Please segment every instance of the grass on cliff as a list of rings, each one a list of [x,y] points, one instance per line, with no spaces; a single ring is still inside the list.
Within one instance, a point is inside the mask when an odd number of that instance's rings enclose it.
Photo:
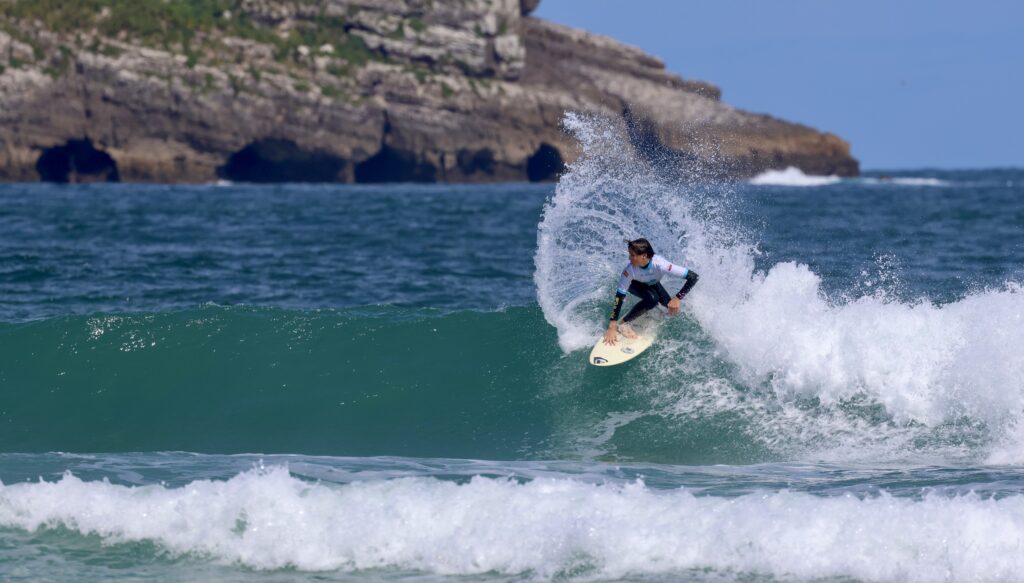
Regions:
[[[332,44],[336,55],[356,66],[380,57],[368,49],[361,39],[348,33],[343,18],[321,16],[310,22],[301,22],[283,38],[272,29],[255,24],[242,9],[242,0],[0,0],[0,16],[10,19],[39,21],[49,30],[63,34],[95,30],[104,36],[139,42],[168,50],[181,49],[189,58],[189,64],[195,64],[200,56],[195,40],[198,33],[218,32],[224,35],[247,39],[273,46],[278,61],[297,60],[300,56],[299,47],[305,45],[314,51],[323,44]]]
[[[303,26],[297,26],[291,30],[286,38],[275,37],[271,43],[276,46],[275,57],[279,60],[294,59],[299,57],[299,47],[304,46],[315,52],[323,45],[331,45],[334,51],[334,55],[344,59],[352,65],[360,66],[379,57],[369,50],[361,38],[347,32],[343,18],[320,16],[315,20]]]
[[[103,0],[10,0],[0,5],[0,12],[11,18],[39,20],[49,29],[59,33],[67,33],[95,28],[105,36],[117,36],[121,34],[150,43],[167,45],[187,43],[196,32],[228,28],[233,20],[223,18],[224,13],[237,10],[240,0]],[[241,23],[242,28],[247,28],[245,23]]]

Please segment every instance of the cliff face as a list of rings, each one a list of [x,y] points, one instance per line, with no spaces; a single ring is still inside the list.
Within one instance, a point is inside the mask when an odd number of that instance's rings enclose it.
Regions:
[[[642,155],[649,145],[690,158],[704,156],[700,144],[715,143],[719,165],[728,173],[741,176],[794,164],[809,173],[857,174],[847,143],[834,136],[722,104],[717,87],[669,74],[659,60],[613,40],[529,17],[537,0],[215,0],[191,2],[93,0],[88,8],[61,0],[0,0],[0,180],[103,180],[205,182],[220,178],[257,181],[305,180],[346,182],[548,180],[575,156],[572,142],[558,127],[565,111],[593,111],[622,121]]]

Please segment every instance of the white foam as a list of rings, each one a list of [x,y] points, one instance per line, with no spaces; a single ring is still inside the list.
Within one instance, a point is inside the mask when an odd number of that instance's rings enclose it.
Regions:
[[[834,306],[822,291],[819,278],[806,265],[782,263],[734,288],[728,296],[701,302],[697,309],[704,326],[753,383],[766,378],[778,392],[812,393],[830,403],[864,392],[873,395],[895,416],[931,424],[940,422],[958,408],[991,422],[1002,418],[1008,406],[1024,403],[1024,359],[1018,355],[1024,346],[1024,296],[1017,287],[976,294],[942,308],[923,300],[916,304],[895,303],[880,296],[868,296]]]
[[[941,187],[950,186],[951,183],[940,179],[927,177],[868,177],[857,179],[861,182],[874,185],[895,185],[917,187]]]
[[[914,177],[897,177],[890,180],[893,183],[908,186],[934,186],[938,187],[945,186],[949,186],[948,182],[936,178]]]
[[[838,183],[842,180],[836,176],[828,176],[806,175],[798,168],[790,166],[783,170],[768,170],[750,179],[748,182],[754,185],[809,187],[824,186]]]
[[[866,581],[1014,581],[1024,569],[1018,542],[1024,538],[1024,497],[1012,496],[996,500],[970,495],[950,498],[929,494],[918,500],[883,496],[862,499],[854,496],[824,497],[792,492],[765,492],[734,498],[698,497],[686,490],[654,491],[641,484],[598,485],[560,478],[543,478],[524,483],[478,477],[462,485],[429,478],[415,478],[336,485],[308,483],[294,478],[281,468],[243,473],[228,481],[197,481],[181,488],[120,486],[104,482],[84,482],[68,474],[56,483],[24,483],[0,487],[0,525],[31,530],[61,526],[111,542],[151,541],[175,554],[195,554],[259,569],[295,568],[306,571],[394,568],[446,575],[496,574],[558,579],[569,573],[590,578],[671,574],[696,569],[804,578],[851,577]]]
[[[998,443],[992,449],[987,456],[986,463],[996,465],[1017,465],[1024,464],[1024,423],[1019,417],[1015,417],[1008,424]]]
[[[881,405],[899,426],[916,425],[918,435],[959,417],[982,423],[998,438],[1003,428],[1015,423],[1024,409],[1024,295],[1018,286],[977,293],[942,307],[923,300],[910,305],[891,301],[881,295],[865,296],[849,302],[832,303],[822,291],[819,278],[805,265],[781,262],[764,274],[753,274],[747,282],[737,281],[714,297],[696,296],[693,304],[701,324],[750,385],[766,382],[783,403],[801,397],[812,397],[827,407],[836,407],[861,395]],[[849,433],[849,445],[857,445],[903,429],[883,425],[873,429],[862,427]],[[846,428],[841,415],[815,420],[835,425],[832,429]],[[904,448],[905,439],[889,444],[894,448]],[[861,454],[878,455],[878,451],[861,450]]]

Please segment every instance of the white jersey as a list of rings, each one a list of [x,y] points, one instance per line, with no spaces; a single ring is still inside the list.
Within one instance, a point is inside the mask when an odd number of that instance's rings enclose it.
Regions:
[[[626,295],[631,282],[635,280],[650,285],[659,282],[664,275],[671,275],[683,278],[687,276],[689,270],[676,264],[670,262],[660,255],[655,254],[646,267],[638,267],[628,264],[622,273],[616,291]]]

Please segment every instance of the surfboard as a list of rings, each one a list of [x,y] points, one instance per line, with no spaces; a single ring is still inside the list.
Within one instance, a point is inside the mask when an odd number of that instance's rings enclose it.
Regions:
[[[653,328],[649,330],[636,329],[637,337],[630,339],[619,333],[615,345],[609,345],[604,343],[603,337],[597,341],[590,354],[589,359],[590,364],[597,366],[611,366],[621,364],[634,358],[649,348],[655,342],[657,329]]]

